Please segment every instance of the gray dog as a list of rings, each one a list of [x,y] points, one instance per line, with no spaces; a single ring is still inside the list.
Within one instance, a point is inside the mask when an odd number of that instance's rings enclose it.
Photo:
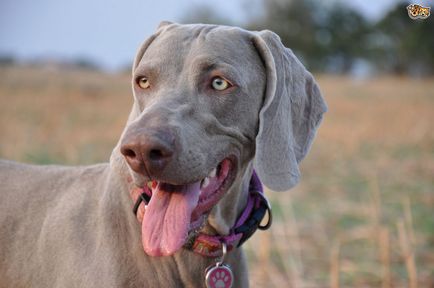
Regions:
[[[181,25],[166,22],[140,47],[133,66],[133,81],[134,103],[125,129],[111,156],[109,163],[84,167],[38,166],[20,164],[7,161],[0,161],[0,287],[205,287],[248,287],[245,258],[240,245],[258,227],[250,227],[252,217],[256,219],[263,202],[257,177],[272,191],[286,191],[299,181],[299,163],[307,153],[326,107],[315,80],[290,50],[283,46],[278,36],[270,31],[252,32],[233,27],[206,25]],[[218,266],[227,270],[209,276],[205,285],[205,273]],[[240,233],[239,225],[249,229]]]

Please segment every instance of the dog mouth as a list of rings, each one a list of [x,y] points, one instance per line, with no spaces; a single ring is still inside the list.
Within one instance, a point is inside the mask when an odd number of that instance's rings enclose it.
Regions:
[[[223,197],[235,178],[235,169],[234,160],[231,156],[223,160],[214,168],[210,171],[206,177],[195,182],[181,185],[175,185],[156,180],[149,182],[147,186],[143,188],[144,192],[152,197],[145,209],[142,225],[142,243],[145,251],[148,255],[155,256],[165,256],[172,255],[184,245],[190,232],[199,229],[203,224],[207,215],[216,204]]]

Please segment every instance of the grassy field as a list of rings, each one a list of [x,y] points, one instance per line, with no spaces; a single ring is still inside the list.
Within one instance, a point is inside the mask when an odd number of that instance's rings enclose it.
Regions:
[[[319,75],[317,78],[330,108],[310,153],[302,165],[302,182],[288,193],[267,192],[274,208],[275,222],[270,231],[257,233],[246,245],[250,265],[250,278],[253,287],[434,287],[434,79],[419,80],[406,78],[381,77],[369,80],[353,80],[349,78]],[[54,69],[18,68],[3,68],[0,73],[0,157],[34,163],[86,164],[107,161],[125,123],[132,101],[128,75],[110,75],[86,71],[59,71]]]

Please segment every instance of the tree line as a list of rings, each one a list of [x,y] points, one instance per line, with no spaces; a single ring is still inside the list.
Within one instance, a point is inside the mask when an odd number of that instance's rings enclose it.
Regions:
[[[283,43],[292,50],[311,71],[317,72],[341,74],[355,72],[359,67],[364,67],[379,73],[385,73],[419,75],[434,75],[434,16],[421,20],[413,20],[408,16],[406,7],[409,3],[402,1],[397,3],[378,21],[370,21],[360,12],[348,6],[343,2],[335,1],[332,6],[329,1],[307,0],[302,1],[262,0],[263,12],[261,16],[251,18],[244,27],[251,30],[269,29],[277,33],[281,38]],[[199,7],[184,17],[184,22],[192,23],[197,22],[223,24],[234,24],[216,14],[208,7]]]

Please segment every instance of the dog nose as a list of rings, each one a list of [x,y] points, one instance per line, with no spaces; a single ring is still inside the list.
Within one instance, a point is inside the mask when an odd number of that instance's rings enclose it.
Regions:
[[[121,144],[121,151],[130,167],[136,172],[151,177],[157,177],[164,169],[170,161],[174,153],[174,137],[169,133],[157,133],[150,135],[141,132],[139,136],[133,137],[126,135]]]

